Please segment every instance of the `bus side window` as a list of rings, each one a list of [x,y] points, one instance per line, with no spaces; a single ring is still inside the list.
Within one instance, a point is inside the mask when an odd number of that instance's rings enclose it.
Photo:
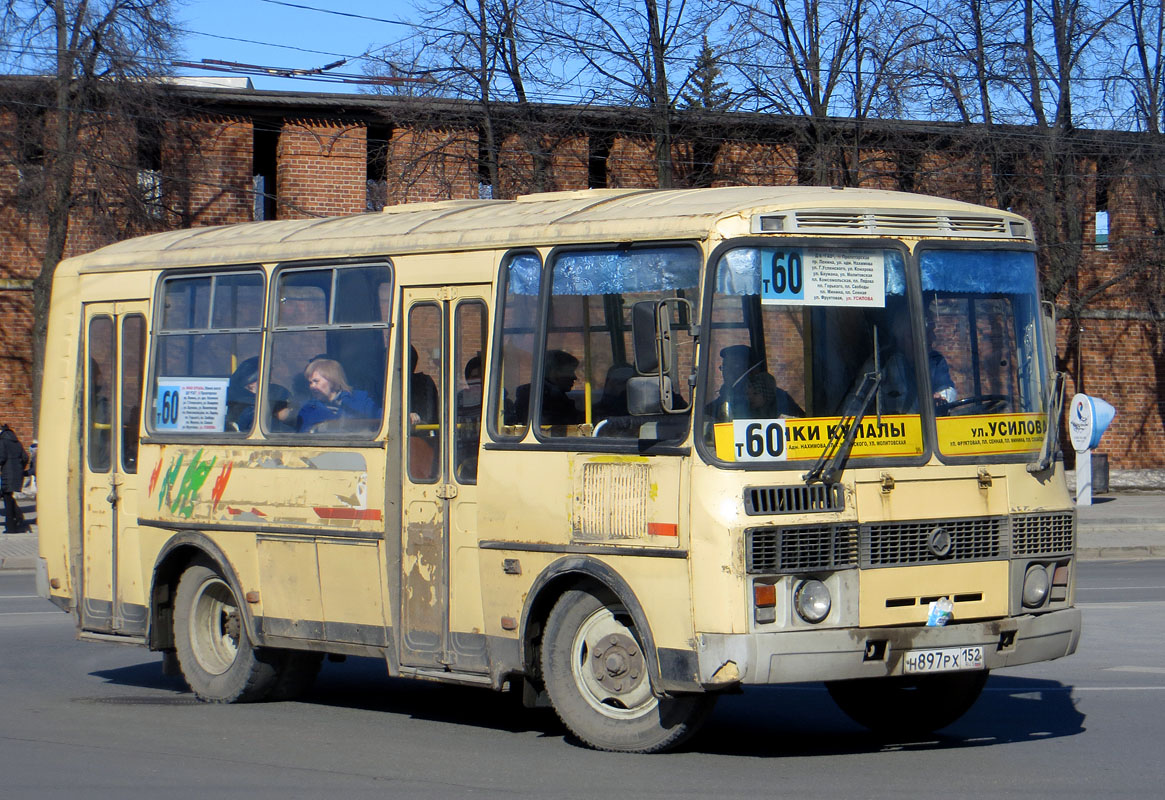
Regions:
[[[406,378],[406,391],[407,427],[409,440],[408,461],[409,476],[415,481],[424,482],[436,480],[440,473],[442,393],[441,389],[443,370],[442,358],[443,314],[440,306],[432,303],[418,303],[409,309],[408,360],[409,373]]]
[[[532,378],[534,350],[538,318],[539,288],[542,264],[537,252],[519,252],[509,257],[502,267],[500,279],[504,286],[504,296],[500,313],[500,338],[495,371],[491,377],[490,426],[494,436],[500,439],[519,439],[526,433],[528,422],[528,408],[521,408],[517,401],[520,390],[528,394]]]
[[[487,329],[485,304],[475,299],[458,304],[454,319],[454,354],[453,373],[457,388],[454,411],[456,429],[454,456],[454,474],[457,481],[464,484],[476,483],[482,412],[482,392]]]
[[[387,336],[391,299],[391,269],[385,264],[284,269],[277,273],[276,304],[271,330],[270,356],[265,368],[265,406],[262,418],[266,432],[311,435],[374,435],[380,428],[383,415]]]
[[[263,273],[257,270],[169,275],[162,282],[152,383],[146,398],[153,411],[147,415],[147,426],[153,433],[197,435],[246,434],[252,429],[254,394],[231,377],[257,361],[261,345],[265,291]]]
[[[605,439],[638,439],[645,424],[661,439],[675,439],[687,434],[686,415],[631,416],[626,392],[629,380],[634,377],[631,310],[637,302],[697,296],[701,255],[689,246],[647,246],[643,247],[561,250],[551,264],[551,289],[538,426],[539,435],[550,437],[584,436]],[[689,323],[675,316],[674,324],[677,363],[672,364],[673,407],[682,409],[688,406],[684,378],[694,372],[694,339],[678,333]],[[520,395],[519,402],[524,408],[526,398]]]

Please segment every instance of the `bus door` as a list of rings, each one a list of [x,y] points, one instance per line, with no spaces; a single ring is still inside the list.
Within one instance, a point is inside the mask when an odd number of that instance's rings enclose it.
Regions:
[[[83,630],[112,633],[143,634],[146,628],[146,607],[136,544],[138,511],[136,482],[146,330],[146,300],[112,303],[95,303],[85,305],[84,379],[85,391],[82,407],[84,431],[82,451],[83,472],[81,622]]]
[[[402,487],[401,664],[408,666],[442,668],[485,672],[488,666],[484,637],[466,631],[483,631],[477,555],[477,455],[481,432],[482,380],[486,359],[488,285],[404,289],[405,379],[403,383]]]

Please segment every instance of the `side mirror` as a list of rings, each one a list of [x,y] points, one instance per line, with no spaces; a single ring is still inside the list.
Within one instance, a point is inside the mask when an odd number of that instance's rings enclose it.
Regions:
[[[653,301],[641,301],[632,305],[632,334],[634,353],[635,370],[642,375],[652,375],[659,371],[659,354],[657,346],[657,303]]]
[[[672,403],[672,385],[669,375],[658,376],[636,376],[629,379],[627,385],[627,401],[629,414],[633,416],[657,415],[665,413],[665,409],[671,409]]]

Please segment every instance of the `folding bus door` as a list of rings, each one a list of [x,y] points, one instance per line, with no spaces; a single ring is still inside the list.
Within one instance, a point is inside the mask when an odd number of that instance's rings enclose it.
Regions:
[[[138,511],[136,481],[146,330],[146,300],[123,302],[86,304],[84,318],[84,394],[82,404],[83,445],[81,449],[83,482],[82,532],[81,625],[87,631],[136,635],[145,633],[146,611],[137,544],[137,521]]]

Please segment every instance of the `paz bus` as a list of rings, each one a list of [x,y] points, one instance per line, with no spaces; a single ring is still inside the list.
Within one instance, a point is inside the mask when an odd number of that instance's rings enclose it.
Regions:
[[[40,592],[76,617],[80,638],[131,643],[159,651],[202,701],[221,703],[293,697],[311,684],[325,654],[383,657],[390,675],[515,691],[530,705],[548,701],[568,729],[593,748],[651,753],[673,747],[695,732],[720,694],[767,684],[822,681],[843,711],[872,730],[927,731],[949,725],[975,702],[991,670],[1073,654],[1082,622],[1075,605],[1075,516],[1057,453],[1063,377],[1053,371],[1053,316],[1040,299],[1032,225],[1010,212],[906,193],[818,187],[734,187],[679,191],[598,190],[402,205],[373,214],[183,230],[131,239],[61,263],[54,281],[40,422]]]

